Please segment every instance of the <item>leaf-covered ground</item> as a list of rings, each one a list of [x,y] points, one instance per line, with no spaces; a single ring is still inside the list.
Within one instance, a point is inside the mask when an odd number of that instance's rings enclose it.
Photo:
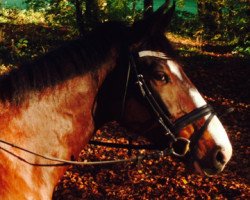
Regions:
[[[212,177],[203,177],[194,174],[179,160],[170,156],[164,156],[159,158],[142,160],[140,163],[129,163],[101,166],[86,166],[70,167],[56,188],[54,194],[54,200],[65,199],[250,199],[250,181],[249,156],[250,150],[249,146],[250,114],[250,65],[249,60],[241,58],[235,58],[231,56],[218,54],[208,55],[203,54],[194,56],[183,54],[182,58],[185,71],[207,100],[211,104],[215,107],[219,114],[229,108],[235,108],[233,112],[221,118],[221,119],[227,130],[233,146],[233,157],[225,170],[219,175]],[[80,153],[80,160],[104,160],[128,158],[127,150],[108,148],[97,146],[89,145]],[[115,122],[111,122],[98,131],[95,136],[97,140],[121,143],[127,143],[126,134],[126,130],[121,127]],[[151,151],[141,152],[142,153],[155,153]],[[133,152],[134,155],[139,152]]]

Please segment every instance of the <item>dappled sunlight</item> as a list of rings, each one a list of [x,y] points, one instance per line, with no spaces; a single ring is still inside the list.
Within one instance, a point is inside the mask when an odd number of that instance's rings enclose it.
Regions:
[[[221,42],[213,42],[204,40],[203,41],[201,36],[195,36],[194,38],[186,37],[181,36],[170,32],[166,34],[167,38],[172,42],[173,46],[179,50],[182,56],[187,57],[191,56],[194,54],[198,55],[202,55],[214,57],[230,58],[231,57],[237,56],[232,50],[228,50],[228,52],[218,52],[218,47],[222,49],[224,45],[226,50],[226,44],[225,44]],[[210,48],[209,52],[207,49],[207,46],[211,47]]]
[[[13,67],[12,65],[7,65],[1,64],[0,67],[0,76],[4,74],[9,72],[9,70],[10,72]]]
[[[1,8],[0,14],[1,12],[0,19],[0,23],[5,23],[22,25],[29,24],[47,24],[46,22],[44,13],[32,10],[25,10],[11,9],[7,9]]]
[[[186,45],[192,47],[197,47],[197,48],[201,46],[206,44],[206,42],[203,42],[198,39],[200,38],[195,39],[194,37],[193,39],[189,37],[185,37],[169,32],[166,35],[166,36],[171,42],[176,43],[180,45]]]

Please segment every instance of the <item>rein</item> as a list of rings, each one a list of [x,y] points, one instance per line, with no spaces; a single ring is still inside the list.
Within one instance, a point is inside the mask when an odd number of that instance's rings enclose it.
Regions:
[[[84,162],[78,161],[72,161],[63,159],[59,159],[59,158],[42,155],[29,150],[16,145],[2,140],[0,140],[0,143],[4,144],[13,148],[19,149],[20,150],[24,152],[49,161],[55,162],[57,162],[53,164],[39,163],[33,163],[25,159],[6,149],[7,148],[0,147],[0,149],[11,155],[24,162],[28,164],[33,166],[46,167],[55,167],[73,165],[98,165],[115,164],[129,162],[135,162],[139,163],[144,159],[148,159],[162,156],[166,154],[164,151],[152,154],[134,156],[130,158],[126,159],[113,160],[97,161],[82,161]],[[119,148],[123,148],[121,147],[116,147]],[[95,144],[98,145],[98,143]],[[126,147],[125,145],[124,148]]]

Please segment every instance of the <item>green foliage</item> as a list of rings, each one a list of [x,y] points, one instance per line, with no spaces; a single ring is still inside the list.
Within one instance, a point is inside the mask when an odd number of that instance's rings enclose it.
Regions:
[[[46,9],[49,5],[51,1],[52,0],[27,0],[23,1],[27,4],[27,8],[30,9],[37,11],[41,11]]]
[[[245,56],[250,56],[250,40],[248,40],[243,43],[244,44],[238,45],[236,46],[233,51],[234,54],[237,54],[244,57]]]
[[[57,1],[55,0],[51,0],[50,4],[47,9],[46,12],[46,16],[47,22],[48,22],[53,26],[61,26],[69,28],[76,28],[75,10],[75,8],[73,4],[70,1],[66,0],[61,0]]]
[[[218,7],[221,9],[215,9],[214,11],[210,11],[210,15],[213,16],[216,20],[215,29],[212,33],[220,34],[222,39],[226,41],[235,40],[236,37],[240,41],[245,40],[245,36],[249,37],[249,35],[247,36],[248,32],[247,30],[249,26],[249,17],[247,13],[249,8],[248,7],[248,1],[246,0],[241,0],[236,3],[232,0],[226,0],[222,1],[216,0],[218,1],[211,1],[214,6],[214,7]],[[219,14],[215,12],[220,10],[220,16],[217,17],[215,16]],[[213,37],[212,35],[209,37]]]
[[[82,14],[83,18],[82,20],[86,30],[88,30],[95,26],[95,23],[107,21],[112,20],[124,21],[128,23],[132,23],[137,18],[141,17],[142,12],[136,8],[136,4],[140,0],[105,0],[101,1],[93,0],[94,1],[86,0],[79,0],[80,6],[81,11],[82,9]],[[46,19],[50,26],[61,26],[69,28],[73,30],[77,28],[75,0],[44,0],[46,1],[38,0],[25,0],[28,6],[28,8],[36,11],[40,11],[45,13]],[[98,19],[98,21],[92,20],[94,19]],[[87,5],[89,3],[90,7]]]
[[[137,0],[107,0],[107,2],[106,6],[103,10],[104,21],[111,20],[126,21],[124,22],[131,23],[136,19],[140,18],[142,15],[142,11],[138,10],[136,10],[136,3],[139,1]]]
[[[21,59],[25,60],[26,59],[30,59],[32,54],[31,53],[31,49],[30,49],[28,40],[26,38],[23,38],[19,39],[15,44],[13,39],[12,46],[12,50],[14,54],[14,58],[17,60]]]
[[[21,39],[17,42],[16,47],[18,49],[23,49],[28,47],[28,40],[24,38]]]
[[[27,3],[27,8],[28,10],[39,11],[39,12],[44,14],[45,19],[46,23],[50,26],[66,26],[67,28],[71,27],[75,27],[75,8],[73,4],[68,0],[25,0],[26,5]]]
[[[45,13],[43,12],[37,12],[33,10],[27,10],[11,9],[1,8],[0,11],[0,23],[19,24],[43,24],[45,21]]]
[[[200,31],[202,26],[197,16],[193,14],[189,13],[185,11],[176,11],[172,20],[172,22],[170,25],[170,30],[178,34],[185,36],[191,37],[195,35]]]
[[[247,0],[241,0],[236,3],[232,0],[198,0],[198,15],[191,14],[183,11],[176,11],[171,27],[171,31],[185,36],[194,37],[198,39],[201,38],[204,40],[214,42],[226,44],[231,47],[231,50],[236,53],[246,56],[246,55],[250,56],[249,51],[249,45],[250,35],[248,29],[250,25],[248,9],[249,9]]]

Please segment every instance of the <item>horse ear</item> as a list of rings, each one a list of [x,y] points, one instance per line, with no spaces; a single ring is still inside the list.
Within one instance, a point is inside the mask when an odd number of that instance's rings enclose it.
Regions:
[[[154,12],[154,15],[157,17],[161,16],[166,12],[168,7],[169,7],[170,1],[171,0],[166,0],[164,4],[162,6],[157,9],[158,10]]]
[[[159,33],[161,34],[164,33],[167,27],[170,22],[175,9],[175,2],[174,2],[172,7],[168,10],[169,5],[170,1],[169,0],[165,0],[167,1],[156,11],[149,15],[143,19],[139,21],[134,23],[133,28],[135,36],[135,38],[142,38],[147,35],[151,35]]]
[[[155,29],[160,32],[163,33],[165,32],[172,19],[175,9],[175,2],[174,0],[173,4],[169,10],[164,14],[163,14],[158,22],[159,23],[155,23],[156,28]]]

